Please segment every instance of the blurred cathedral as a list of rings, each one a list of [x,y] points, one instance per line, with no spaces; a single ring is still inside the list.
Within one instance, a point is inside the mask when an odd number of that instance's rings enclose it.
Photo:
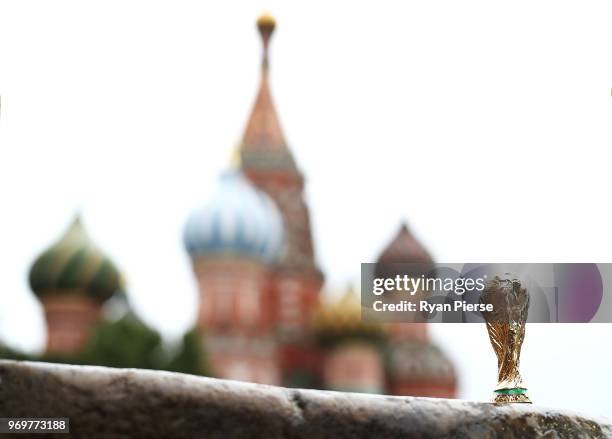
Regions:
[[[216,195],[188,217],[183,236],[199,288],[200,303],[196,331],[202,336],[198,348],[205,353],[210,374],[217,377],[284,386],[436,397],[454,397],[456,393],[456,375],[452,364],[429,339],[426,324],[374,324],[361,321],[361,304],[355,292],[347,291],[340,300],[330,301],[321,297],[324,276],[316,261],[308,208],[304,198],[304,177],[285,140],[271,96],[269,78],[269,43],[275,28],[275,19],[265,14],[256,23],[264,45],[259,90],[240,145],[238,163],[221,174]],[[122,290],[121,275],[115,266],[89,238],[78,217],[57,243],[43,253],[33,264],[30,274],[31,287],[42,302],[47,326],[47,353],[72,353],[83,349],[103,318],[103,305]],[[379,263],[398,262],[432,264],[431,257],[403,224],[396,236],[380,254]]]

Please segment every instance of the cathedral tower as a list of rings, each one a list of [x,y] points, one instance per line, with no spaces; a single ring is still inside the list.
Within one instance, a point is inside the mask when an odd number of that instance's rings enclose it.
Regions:
[[[120,274],[112,262],[92,241],[83,226],[81,219],[78,215],[60,239],[36,259],[30,271],[29,279],[32,290],[42,302],[47,326],[47,337],[46,352],[50,354],[72,354],[82,349],[94,325],[100,321],[103,303],[121,289]]]
[[[429,337],[427,323],[398,323],[389,325],[389,342],[391,347],[389,353],[389,363],[388,390],[390,394],[401,395],[452,398],[456,396],[456,374],[452,363],[436,345],[432,343]],[[397,233],[380,255],[377,262],[377,276],[393,277],[393,275],[412,271],[408,274],[416,276],[426,275],[434,269],[434,262],[427,251],[409,230],[406,224],[402,224]],[[405,264],[400,271],[394,272],[397,268],[392,264]]]
[[[339,301],[323,304],[315,314],[314,328],[319,346],[322,351],[321,377],[322,385],[329,390],[374,393],[386,393],[385,366],[384,362],[386,338],[385,329],[383,325],[363,321],[361,317],[361,304],[359,298],[350,288]]]
[[[242,169],[246,176],[258,187],[264,191],[275,201],[281,212],[286,231],[286,247],[276,267],[276,287],[279,295],[280,309],[279,323],[284,331],[301,330],[308,324],[308,317],[314,308],[323,280],[322,274],[316,263],[311,232],[309,211],[304,199],[304,179],[286,142],[271,95],[269,80],[270,61],[269,52],[270,40],[276,25],[275,20],[267,14],[259,18],[257,24],[263,43],[263,50],[260,87],[244,133],[240,148]]]
[[[205,205],[190,216],[185,227],[184,242],[191,259],[200,294],[198,325],[205,333],[206,342],[205,349],[212,372],[216,377],[278,385],[282,382],[275,322],[276,309],[270,267],[278,258],[283,242],[282,218],[274,202],[265,193],[254,187],[238,170],[229,170],[222,175],[215,196]]]
[[[317,367],[317,359],[311,348],[308,329],[318,302],[319,293],[323,283],[323,275],[316,262],[311,230],[309,210],[304,198],[304,178],[285,139],[271,95],[269,79],[270,67],[269,44],[276,25],[274,18],[265,14],[256,21],[263,45],[260,86],[240,146],[241,168],[249,180],[273,199],[281,213],[285,229],[286,245],[280,258],[274,267],[273,294],[277,303],[277,325],[282,344],[282,367],[287,373],[284,378],[284,385],[307,385],[309,380],[303,378],[312,375]]]

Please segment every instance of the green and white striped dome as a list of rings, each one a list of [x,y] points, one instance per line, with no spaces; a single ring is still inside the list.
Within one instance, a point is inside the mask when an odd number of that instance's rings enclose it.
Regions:
[[[92,241],[83,227],[80,217],[77,216],[64,234],[59,240],[36,259],[29,273],[29,280],[31,288],[38,297],[49,295],[72,294],[78,293],[102,302],[109,298],[121,288],[121,276],[114,264]]]

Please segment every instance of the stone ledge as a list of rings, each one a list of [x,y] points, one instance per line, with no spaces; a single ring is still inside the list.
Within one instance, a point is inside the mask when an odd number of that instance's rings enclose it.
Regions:
[[[57,365],[44,363],[0,361],[0,417],[69,417],[71,424],[71,437],[92,439],[105,438],[267,438],[434,438],[445,437],[468,438],[526,438],[530,437],[567,438],[612,437],[612,426],[585,417],[529,405],[497,406],[493,404],[453,400],[406,397],[395,397],[290,389],[155,371]],[[36,434],[35,438],[64,438],[68,436]]]

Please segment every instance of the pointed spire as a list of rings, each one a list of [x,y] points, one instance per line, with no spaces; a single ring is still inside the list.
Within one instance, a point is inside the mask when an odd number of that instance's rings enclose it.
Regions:
[[[427,251],[421,244],[412,234],[409,230],[406,222],[402,222],[399,230],[395,237],[383,251],[378,260],[379,263],[408,263],[425,264],[429,265],[433,264],[432,258]]]
[[[246,170],[251,169],[262,170],[277,169],[289,170],[293,172],[298,172],[292,155],[287,146],[270,91],[269,80],[269,44],[276,25],[275,19],[270,14],[264,14],[256,21],[262,41],[263,46],[261,79],[258,93],[244,133],[241,149],[242,167]]]
[[[276,26],[276,21],[272,15],[265,13],[258,18],[257,25],[262,39],[263,47],[262,67],[263,71],[262,74],[267,76],[267,72],[269,61],[269,43],[273,32]]]
[[[84,228],[80,210],[78,210],[75,216],[59,242],[73,242],[88,243],[90,242],[90,238],[85,228]]]

